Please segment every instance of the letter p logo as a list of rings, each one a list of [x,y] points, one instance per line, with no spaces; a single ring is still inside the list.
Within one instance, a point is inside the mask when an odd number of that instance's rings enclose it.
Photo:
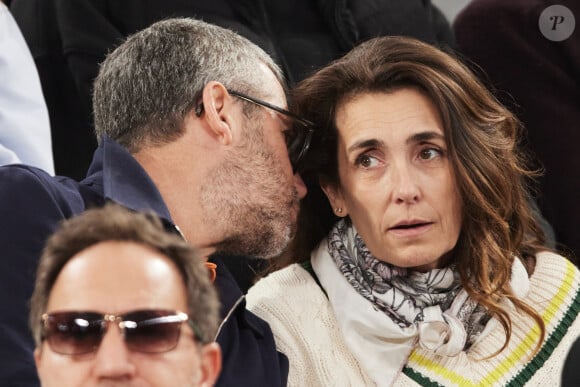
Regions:
[[[561,5],[552,5],[543,10],[538,21],[539,28],[544,37],[555,42],[563,41],[571,36],[575,28],[575,17],[569,8]]]
[[[565,17],[560,15],[558,16],[550,16],[550,20],[554,21],[553,22],[552,31],[556,30],[557,25],[564,23]]]

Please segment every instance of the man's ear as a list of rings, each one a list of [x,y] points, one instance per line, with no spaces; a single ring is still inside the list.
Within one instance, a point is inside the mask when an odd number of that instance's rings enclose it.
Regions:
[[[336,184],[329,181],[325,179],[320,179],[319,182],[321,189],[323,190],[329,201],[335,214],[340,217],[344,217],[348,215],[348,209],[340,188]]]
[[[36,347],[33,353],[36,367],[38,373],[40,373],[42,369],[41,370],[42,360],[42,349],[39,345],[39,347]]]
[[[222,363],[222,358],[221,349],[218,343],[213,342],[203,346],[201,353],[201,367],[202,377],[200,381],[200,386],[207,387],[214,386],[220,374]]]
[[[232,129],[233,125],[236,121],[236,112],[233,108],[233,99],[229,94],[224,85],[216,81],[210,81],[205,86],[202,93],[203,112],[202,114],[213,136],[226,145],[232,143],[233,134]]]

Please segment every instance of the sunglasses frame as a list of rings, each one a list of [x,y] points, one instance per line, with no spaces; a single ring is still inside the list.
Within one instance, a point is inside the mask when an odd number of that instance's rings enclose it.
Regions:
[[[129,350],[142,353],[161,353],[170,351],[177,346],[181,333],[181,325],[187,321],[192,328],[195,339],[199,341],[199,332],[186,313],[180,311],[160,309],[142,309],[129,311],[121,314],[106,313],[91,311],[58,311],[42,314],[42,341],[46,341],[53,352],[65,355],[76,356],[96,352],[100,346],[108,330],[111,323],[116,324],[122,333],[125,344]],[[153,325],[172,324],[178,324],[171,333],[171,346],[164,347],[160,350],[143,350],[138,341],[134,342],[130,338],[139,333],[137,329]],[[74,322],[86,320],[87,326],[93,329],[83,332],[81,336],[77,334],[79,341],[90,338],[84,349],[80,351],[66,351],[56,343],[55,338],[59,333],[70,336],[69,340],[75,340],[75,333],[70,330],[63,332],[59,332],[57,327],[52,329],[57,331],[49,331],[51,323],[58,324],[60,319],[65,321],[65,327],[70,328],[74,324],[81,329],[83,325]],[[150,317],[135,321],[134,315],[141,313],[145,315],[149,313]]]

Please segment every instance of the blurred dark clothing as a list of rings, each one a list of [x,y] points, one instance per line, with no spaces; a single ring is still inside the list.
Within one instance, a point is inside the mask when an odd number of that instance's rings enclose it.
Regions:
[[[565,362],[562,376],[561,385],[563,387],[576,387],[580,386],[580,337],[574,343],[569,352]]]
[[[57,21],[55,5],[53,0],[12,1],[11,10],[13,15],[20,28],[33,56],[39,75],[50,119],[54,161],[56,174],[68,176],[79,180],[84,177],[96,148],[96,140],[93,134],[90,101],[83,101],[75,84],[63,51],[62,37]]]
[[[540,180],[540,190],[537,200],[543,214],[553,227],[558,245],[564,255],[577,260],[580,255],[580,235],[576,224],[580,216],[579,194],[580,190],[580,157],[577,150],[580,139],[580,2],[576,0],[545,1],[541,0],[473,0],[457,17],[453,25],[459,50],[486,73],[489,81],[497,90],[499,99],[518,115],[526,127],[529,145],[545,169],[545,175]],[[564,5],[575,15],[576,28],[570,37],[562,41],[551,41],[543,35],[539,27],[539,19],[543,10],[554,4]]]
[[[56,173],[79,179],[83,178],[96,145],[92,127],[91,108],[92,83],[98,72],[98,66],[108,52],[114,48],[127,36],[163,18],[182,16],[198,18],[236,31],[265,49],[280,64],[291,84],[302,79],[314,70],[345,53],[359,41],[380,35],[393,34],[408,35],[433,43],[439,42],[449,44],[453,41],[451,29],[441,12],[425,0],[398,0],[394,1],[366,0],[339,1],[335,0],[307,0],[288,2],[273,0],[218,0],[206,1],[172,0],[13,0],[11,9],[29,45],[38,67],[51,118]]]

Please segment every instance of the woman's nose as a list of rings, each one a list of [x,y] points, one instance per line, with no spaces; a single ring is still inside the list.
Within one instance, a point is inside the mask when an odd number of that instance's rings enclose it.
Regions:
[[[417,178],[412,168],[406,165],[400,165],[395,168],[392,184],[393,182],[393,198],[396,203],[401,204],[410,204],[415,203],[420,200],[421,192]]]

